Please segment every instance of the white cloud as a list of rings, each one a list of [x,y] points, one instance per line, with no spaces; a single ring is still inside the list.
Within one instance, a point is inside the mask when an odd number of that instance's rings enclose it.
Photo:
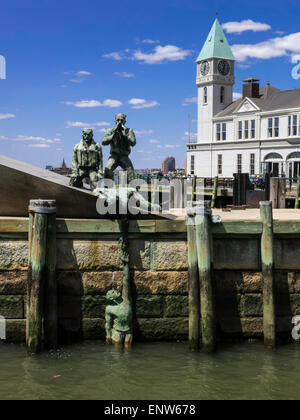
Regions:
[[[165,147],[166,148],[168,149],[173,148],[178,148],[181,146],[178,144],[166,144]]]
[[[161,142],[158,140],[154,139],[150,139],[149,142],[151,144],[158,144]]]
[[[160,104],[156,101],[147,102],[145,99],[133,98],[127,102],[132,106],[132,109],[140,109],[151,108],[155,107],[159,105]]]
[[[198,98],[196,97],[193,97],[189,98],[185,98],[183,104],[183,106],[188,106],[189,104],[196,103],[198,102]]]
[[[61,142],[61,139],[57,138],[53,139],[44,138],[44,137],[33,136],[29,136],[19,135],[13,140],[16,141],[30,141],[30,142],[34,141],[34,142],[46,144],[59,143]],[[40,146],[35,146],[38,147]]]
[[[135,133],[137,137],[139,137],[153,134],[153,130],[134,130]]]
[[[147,154],[151,154],[154,152],[150,151],[138,150],[135,152],[140,153]]]
[[[239,22],[228,22],[222,25],[223,29],[228,33],[237,33],[239,34],[244,32],[247,31],[259,32],[260,31],[267,31],[271,29],[271,26],[267,24],[263,23],[255,22],[253,20],[249,19],[247,20],[243,20]]]
[[[185,136],[181,139],[185,140],[189,140],[189,138],[192,140],[196,140],[197,138],[197,133],[192,133],[194,132],[188,133],[190,132],[185,132],[184,135]]]
[[[8,140],[8,138],[4,136],[0,136],[0,139],[3,140]]]
[[[92,73],[87,71],[80,71],[75,74],[80,77],[83,76],[88,76],[92,75]]]
[[[15,118],[15,115],[10,113],[11,114],[0,114],[0,120],[9,119]]]
[[[117,61],[121,61],[124,58],[121,52],[114,52],[107,54],[103,55],[104,58],[111,58]]]
[[[109,123],[105,122],[88,123],[76,121],[75,122],[69,121],[67,121],[66,126],[66,128],[85,128],[102,127],[106,127],[110,125]]]
[[[177,61],[184,60],[187,56],[191,55],[191,51],[182,49],[176,46],[170,45],[165,46],[156,46],[153,53],[144,53],[139,50],[133,53],[133,59],[140,61],[146,64],[160,64],[164,62],[171,61]]]
[[[233,92],[233,101],[235,101],[242,98],[242,94],[238,92]]]
[[[107,99],[102,102],[102,103],[96,100],[83,100],[75,102],[62,102],[66,105],[69,105],[80,108],[88,108],[105,107],[116,108],[122,105],[122,102],[121,102],[117,100]]]
[[[149,44],[159,44],[160,42],[159,40],[145,39],[141,41],[142,43]]]
[[[28,147],[31,148],[48,148],[51,147],[47,144],[29,144]]]
[[[264,59],[268,59],[280,57],[285,56],[290,56],[291,60],[295,55],[300,53],[300,32],[281,37],[272,38],[266,41],[260,43],[254,44],[236,44],[231,46],[233,53],[238,61],[243,62],[250,58]]]
[[[127,78],[133,78],[135,75],[131,73],[123,72],[115,72],[114,74],[120,77]]]
[[[156,147],[159,149],[165,148],[166,149],[178,148],[182,146],[178,144],[167,144],[165,145],[157,145]]]

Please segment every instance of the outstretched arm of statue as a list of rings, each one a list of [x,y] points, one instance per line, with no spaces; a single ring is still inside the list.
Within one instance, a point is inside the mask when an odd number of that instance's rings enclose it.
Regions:
[[[108,308],[106,308],[105,317],[106,322],[105,326],[106,330],[106,342],[107,344],[111,344],[112,342],[112,325],[113,321],[112,316],[110,313]]]

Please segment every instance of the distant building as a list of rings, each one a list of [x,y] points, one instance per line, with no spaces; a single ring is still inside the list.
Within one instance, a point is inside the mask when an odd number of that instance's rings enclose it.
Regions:
[[[283,91],[268,84],[261,88],[259,80],[253,77],[244,80],[243,94],[240,99],[233,101],[233,88],[235,81],[235,59],[219,22],[217,18],[197,60],[198,112],[198,136],[196,144],[191,142],[187,145],[187,173],[203,177],[232,177],[233,173],[244,172],[253,175],[271,171],[275,176],[285,175],[296,178],[300,176],[300,88]]]
[[[67,167],[64,158],[62,164],[60,167],[56,168],[50,165],[48,165],[46,166],[46,170],[48,170],[64,176],[70,176],[72,172],[72,169]]]
[[[173,157],[168,157],[163,161],[162,166],[162,170],[163,174],[165,174],[171,172],[175,172],[175,158]]]

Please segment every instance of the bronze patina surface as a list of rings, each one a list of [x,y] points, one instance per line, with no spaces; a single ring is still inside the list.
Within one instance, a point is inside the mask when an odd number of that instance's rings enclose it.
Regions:
[[[134,178],[134,168],[132,163],[129,157],[131,151],[131,147],[134,147],[136,144],[136,138],[133,130],[125,127],[126,121],[126,114],[117,114],[115,118],[116,127],[107,130],[102,140],[102,145],[105,146],[110,145],[110,156],[104,170],[104,178],[113,179],[115,169],[119,166],[128,173],[128,183]]]
[[[88,179],[90,184],[91,189],[94,190],[97,186],[98,181],[103,178],[103,159],[102,150],[101,146],[94,141],[92,129],[84,129],[82,133],[82,140],[75,147],[73,152],[72,173],[70,181],[70,186],[82,188],[84,179]]]

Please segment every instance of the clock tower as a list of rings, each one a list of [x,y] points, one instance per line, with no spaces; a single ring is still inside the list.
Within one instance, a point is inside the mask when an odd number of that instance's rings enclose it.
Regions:
[[[234,71],[235,59],[219,21],[216,19],[213,25],[205,43],[197,59],[197,78],[196,82],[198,87],[198,143],[209,143],[213,141],[213,124],[212,120],[215,115],[232,103],[233,99],[233,88],[235,81]]]

